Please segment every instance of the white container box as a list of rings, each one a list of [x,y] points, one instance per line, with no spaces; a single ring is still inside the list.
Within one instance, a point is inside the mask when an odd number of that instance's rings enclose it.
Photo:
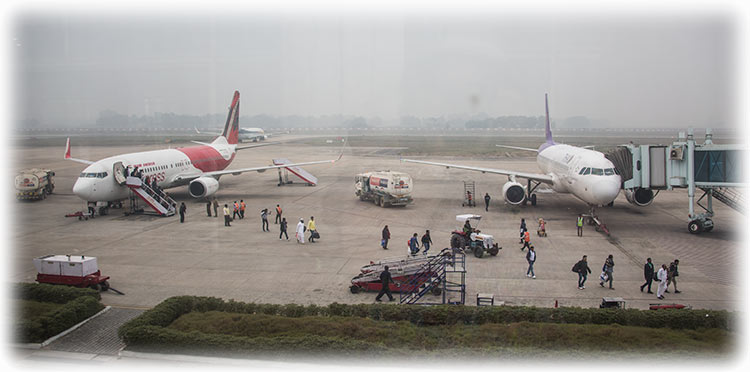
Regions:
[[[96,257],[57,255],[50,255],[37,258],[33,260],[38,272],[42,274],[73,276],[81,277],[95,273],[98,269],[97,261]]]

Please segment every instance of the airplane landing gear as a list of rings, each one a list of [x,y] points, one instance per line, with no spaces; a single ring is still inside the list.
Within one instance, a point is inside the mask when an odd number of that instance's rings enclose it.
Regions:
[[[595,207],[591,206],[588,214],[582,214],[586,219],[588,225],[594,226],[596,232],[604,232],[608,236],[611,234],[605,224],[596,216],[595,211]]]

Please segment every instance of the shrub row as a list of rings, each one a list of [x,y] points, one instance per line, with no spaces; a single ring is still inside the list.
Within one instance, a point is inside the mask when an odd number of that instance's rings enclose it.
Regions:
[[[20,299],[63,304],[83,296],[91,297],[96,300],[100,300],[101,296],[99,292],[88,288],[81,288],[59,285],[31,283],[17,283],[14,289],[14,297]]]
[[[92,296],[84,295],[69,301],[57,310],[44,316],[34,318],[20,321],[16,326],[16,339],[20,342],[30,342],[39,343],[51,337],[60,333],[74,325],[101,311],[104,307],[99,301]]]
[[[284,305],[244,303],[209,297],[180,296],[170,298],[123,325],[118,332],[128,345],[137,338],[139,328],[151,326],[166,327],[182,315],[191,312],[220,311],[233,313],[278,315],[288,317],[317,316],[335,316],[360,317],[384,321],[408,321],[417,325],[439,325],[529,322],[538,323],[611,324],[657,328],[687,329],[714,328],[729,330],[735,328],[732,314],[725,311],[701,310],[661,310],[657,311],[630,309],[625,310],[564,307],[558,308],[516,307],[509,306],[489,307],[457,306],[446,305],[438,306],[399,306],[379,304],[361,304],[349,305],[334,303],[327,306],[305,306],[292,304]]]

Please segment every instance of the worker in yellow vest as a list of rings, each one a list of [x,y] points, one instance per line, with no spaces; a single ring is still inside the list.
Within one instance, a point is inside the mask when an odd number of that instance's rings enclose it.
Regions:
[[[577,219],[577,233],[578,237],[582,237],[583,222],[584,218],[583,217],[580,213]]]

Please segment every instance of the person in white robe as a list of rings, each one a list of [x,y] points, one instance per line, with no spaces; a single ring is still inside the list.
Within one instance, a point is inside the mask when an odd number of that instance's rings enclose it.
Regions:
[[[299,243],[304,244],[305,242],[305,235],[304,237],[305,231],[305,225],[303,219],[300,219],[296,228],[296,238],[298,242]]]
[[[661,268],[658,270],[657,274],[657,278],[660,281],[657,290],[657,298],[662,299],[664,299],[663,293],[664,294],[667,288],[667,280],[668,270],[665,264],[662,264]]]

